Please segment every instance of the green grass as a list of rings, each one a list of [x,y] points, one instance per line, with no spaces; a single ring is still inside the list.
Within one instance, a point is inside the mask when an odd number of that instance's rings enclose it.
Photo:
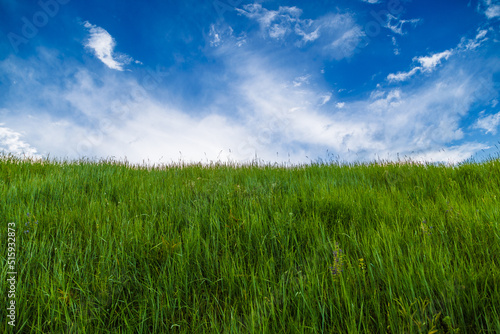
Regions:
[[[18,273],[16,295],[16,333],[428,333],[500,333],[500,159],[494,159],[481,163],[468,162],[458,166],[394,164],[361,164],[353,165],[317,164],[287,168],[277,166],[179,165],[166,168],[145,168],[109,161],[94,162],[33,161],[4,156],[0,160],[0,208],[2,253],[0,333],[14,333],[7,320],[7,223],[16,222],[16,268]]]

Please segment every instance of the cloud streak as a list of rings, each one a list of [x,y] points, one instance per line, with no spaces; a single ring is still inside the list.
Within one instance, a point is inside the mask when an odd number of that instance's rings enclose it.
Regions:
[[[408,72],[399,72],[395,74],[391,73],[387,77],[388,82],[400,82],[408,80],[419,72],[422,73],[431,73],[444,61],[449,59],[453,55],[467,51],[475,50],[488,40],[487,35],[488,31],[483,29],[479,29],[474,39],[466,39],[464,36],[457,47],[452,49],[426,56],[414,57],[412,61],[420,64],[415,66]]]
[[[409,72],[399,72],[396,74],[389,74],[387,78],[390,82],[394,82],[403,81],[407,80],[419,72],[425,73],[429,73],[434,71],[437,66],[441,64],[442,60],[446,60],[453,54],[453,50],[447,50],[440,53],[437,53],[430,56],[415,57],[412,61],[417,62],[421,65],[412,68]]]
[[[415,26],[422,20],[418,19],[412,19],[408,20],[400,19],[388,13],[387,17],[387,21],[384,27],[390,30],[394,33],[399,35],[403,35],[407,34],[404,31],[404,26],[408,24],[412,26]]]
[[[500,124],[500,111],[499,113],[493,114],[479,118],[476,122],[472,127],[476,129],[480,129],[485,131],[486,134],[491,133],[492,135],[496,135],[497,133],[498,128]]]
[[[100,27],[93,25],[86,21],[83,26],[89,31],[89,38],[84,42],[84,46],[93,52],[96,57],[111,69],[122,71],[126,65],[133,61],[132,57],[122,54],[118,54],[113,51],[117,43],[112,36],[107,31]]]

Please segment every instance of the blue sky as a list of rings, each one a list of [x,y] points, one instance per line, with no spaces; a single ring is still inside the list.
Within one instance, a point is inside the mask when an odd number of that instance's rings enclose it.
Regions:
[[[59,0],[24,1],[0,0],[0,152],[76,160],[82,157],[126,159],[135,163],[203,162],[218,161],[248,162],[257,157],[267,162],[303,163],[319,159],[349,161],[395,160],[399,157],[436,162],[458,162],[473,157],[477,159],[498,154],[500,123],[499,85],[500,81],[499,40],[500,1],[495,0],[428,0],[248,1],[237,0],[195,1],[93,1]]]

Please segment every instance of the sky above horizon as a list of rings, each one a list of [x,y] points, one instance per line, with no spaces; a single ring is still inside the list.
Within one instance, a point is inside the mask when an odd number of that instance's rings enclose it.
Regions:
[[[421,161],[456,163],[472,157],[479,160],[500,153],[500,126],[499,85],[500,81],[499,40],[500,2],[496,0],[425,0],[249,1],[237,0],[193,1],[98,1],[54,0],[28,1],[0,0],[0,152],[57,159],[112,158],[137,163],[152,163],[229,161],[243,163],[252,161],[304,163],[321,160],[361,161],[409,159]]]

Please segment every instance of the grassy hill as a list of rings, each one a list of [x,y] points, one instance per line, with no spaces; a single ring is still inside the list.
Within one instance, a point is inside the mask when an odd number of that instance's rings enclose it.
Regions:
[[[111,161],[91,162],[32,161],[3,156],[0,160],[0,208],[2,256],[0,333],[401,333],[500,333],[500,160],[495,159],[482,163],[468,163],[458,166],[395,164],[346,165],[322,164],[289,168],[275,166],[179,165],[166,168],[145,168]],[[14,331],[8,323],[7,313],[10,270],[7,263],[8,223],[15,225],[16,314]]]

